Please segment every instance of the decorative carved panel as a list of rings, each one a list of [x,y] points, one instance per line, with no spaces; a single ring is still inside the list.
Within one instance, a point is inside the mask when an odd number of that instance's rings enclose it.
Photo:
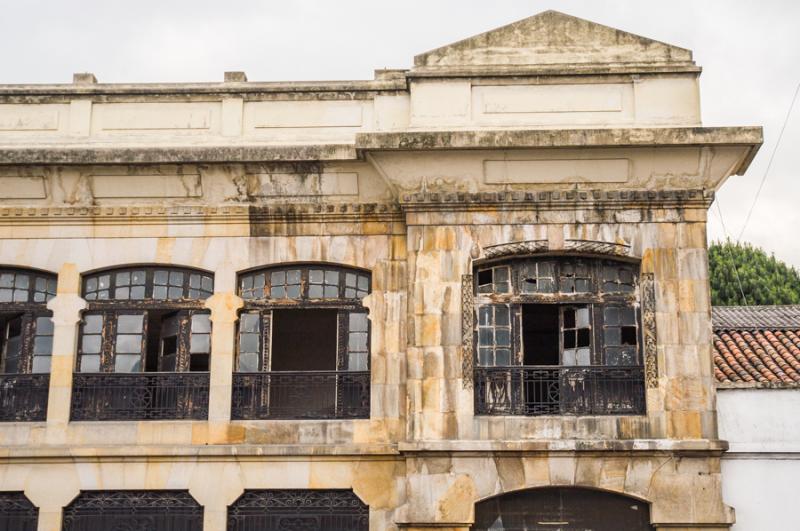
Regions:
[[[473,275],[462,275],[461,295],[462,299],[462,307],[461,311],[462,315],[462,384],[465,389],[470,389],[473,385],[473,364],[474,356],[473,349],[474,307]]]
[[[644,341],[643,352],[645,370],[645,380],[647,388],[658,388],[657,347],[656,322],[655,311],[656,307],[655,298],[655,283],[653,273],[642,273],[640,277],[642,308],[643,337]]]

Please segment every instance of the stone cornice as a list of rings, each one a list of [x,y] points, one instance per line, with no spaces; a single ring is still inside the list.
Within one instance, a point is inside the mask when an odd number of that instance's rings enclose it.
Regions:
[[[561,64],[545,65],[507,65],[447,67],[416,67],[405,74],[409,79],[418,78],[467,78],[549,76],[575,76],[579,75],[596,76],[614,75],[683,74],[698,74],[702,73],[702,68],[692,63],[657,64],[642,63],[638,64],[573,64],[565,65]]]
[[[763,141],[762,127],[659,127],[655,128],[558,129],[481,130],[421,131],[358,133],[356,137],[356,148],[361,151],[463,150],[468,149],[526,149],[537,148],[638,147],[738,145],[756,151]]]
[[[218,206],[190,205],[184,206],[141,205],[125,206],[59,206],[37,207],[15,206],[0,207],[0,225],[41,224],[71,225],[136,224],[213,224],[275,222],[288,223],[382,221],[403,221],[403,215],[397,204],[387,203],[318,204],[314,203],[268,206],[243,204]]]
[[[416,212],[437,211],[480,211],[489,208],[495,209],[546,210],[572,210],[590,208],[631,208],[674,207],[707,209],[713,201],[715,192],[707,190],[570,190],[568,191],[551,191],[531,192],[515,191],[468,193],[457,192],[447,193],[432,192],[407,194],[402,194],[400,198],[401,207],[406,211]]]
[[[204,83],[118,83],[76,84],[12,84],[0,85],[0,102],[12,98],[27,98],[32,99],[44,97],[134,96],[160,97],[181,96],[203,96],[207,98],[217,96],[238,96],[246,98],[256,98],[260,95],[280,93],[299,94],[306,94],[327,99],[333,94],[340,93],[349,98],[355,93],[407,90],[407,83],[402,71],[396,74],[373,80],[329,81],[285,82],[250,82]]]
[[[64,144],[41,144],[35,147],[27,145],[10,145],[0,146],[0,165],[47,164],[63,165],[122,164],[224,163],[316,161],[347,161],[358,160],[354,146],[347,144],[281,145],[251,144],[185,145],[162,146],[144,145],[94,145],[87,143],[74,145]]]

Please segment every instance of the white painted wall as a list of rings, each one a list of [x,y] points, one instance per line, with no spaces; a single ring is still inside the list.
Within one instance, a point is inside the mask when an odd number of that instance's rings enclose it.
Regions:
[[[720,389],[718,393],[718,410],[720,437],[730,442],[730,451],[724,455],[722,465],[724,502],[736,509],[736,522],[732,531],[797,531],[800,527],[797,516],[798,504],[798,479],[800,475],[800,389],[739,389]]]

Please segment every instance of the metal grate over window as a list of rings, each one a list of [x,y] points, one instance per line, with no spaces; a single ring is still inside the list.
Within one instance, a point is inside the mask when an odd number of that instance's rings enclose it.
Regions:
[[[203,525],[203,509],[187,491],[166,490],[162,491],[128,490],[119,491],[84,491],[63,510],[62,531],[137,530],[202,531]]]
[[[23,492],[0,492],[0,531],[36,531],[38,522],[38,509],[28,499]]]
[[[83,288],[84,298],[88,301],[121,300],[178,300],[187,299],[202,300],[211,296],[213,292],[213,276],[208,273],[184,268],[146,266],[98,272],[84,277]]]
[[[228,531],[290,530],[295,531],[367,531],[369,527],[369,508],[350,490],[310,490],[292,489],[290,490],[248,490],[228,508]]]

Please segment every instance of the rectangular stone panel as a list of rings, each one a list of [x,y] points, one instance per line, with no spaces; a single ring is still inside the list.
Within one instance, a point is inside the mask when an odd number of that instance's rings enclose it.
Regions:
[[[0,198],[7,199],[44,199],[47,197],[44,179],[42,176],[21,177],[13,176],[2,176],[0,179]]]
[[[60,104],[48,105],[4,104],[0,106],[0,132],[13,131],[55,131],[59,129],[59,113],[68,107]]]
[[[94,198],[185,198],[202,196],[202,187],[201,176],[197,174],[186,174],[182,175],[93,175],[91,179]]]
[[[248,190],[250,195],[256,197],[305,196],[325,196],[358,195],[358,173],[330,173],[308,174],[273,173],[271,174],[254,174],[248,175]]]
[[[300,128],[347,127],[361,127],[363,120],[363,104],[359,101],[271,101],[249,103],[245,104],[245,121],[247,129]]]
[[[565,113],[588,112],[621,112],[623,107],[623,99],[622,92],[624,85],[574,84],[570,85],[522,85],[500,86],[473,86],[473,93],[481,100],[480,111],[487,114],[528,113]]]
[[[542,183],[599,182],[624,182],[628,180],[630,163],[629,159],[546,159],[542,160],[484,160],[484,179],[487,184],[506,184],[523,183],[527,184]]]
[[[97,132],[131,132],[140,133],[166,131],[173,132],[206,132],[210,130],[219,128],[220,102],[199,102],[197,103],[111,103],[94,105],[92,120],[92,131]]]

